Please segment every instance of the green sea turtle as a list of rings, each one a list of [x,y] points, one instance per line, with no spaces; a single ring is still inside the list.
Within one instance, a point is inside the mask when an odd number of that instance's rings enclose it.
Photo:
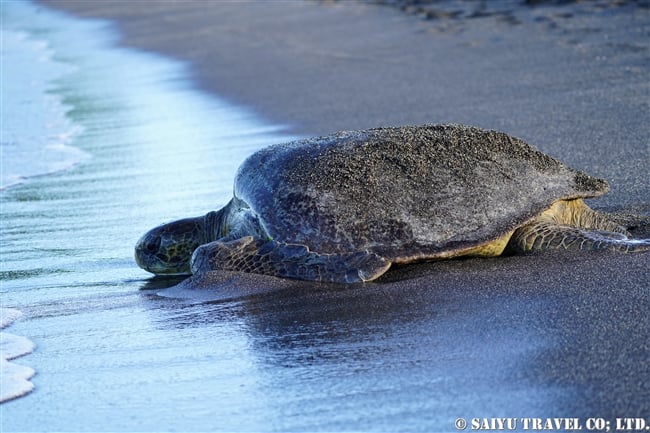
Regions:
[[[525,252],[549,249],[639,251],[650,250],[650,239],[632,240],[624,228],[609,220],[606,214],[591,210],[581,199],[603,195],[609,188],[606,182],[573,169],[516,138],[503,133],[458,125],[423,125],[344,132],[272,146],[252,154],[239,168],[234,185],[234,198],[221,210],[159,226],[146,233],[136,245],[137,265],[155,274],[195,274],[215,270],[241,271],[308,280],[340,282],[374,281],[393,264],[466,256],[498,256],[504,251]]]

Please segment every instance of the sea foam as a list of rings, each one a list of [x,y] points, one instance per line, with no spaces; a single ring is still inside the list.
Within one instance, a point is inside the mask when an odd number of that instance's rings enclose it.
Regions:
[[[58,79],[75,70],[70,64],[55,60],[54,52],[47,41],[17,28],[21,20],[16,11],[20,12],[21,4],[13,4],[11,9],[3,10],[0,37],[2,41],[2,86],[0,94],[0,189],[19,183],[29,177],[56,172],[70,167],[88,157],[88,154],[70,144],[71,140],[81,131],[80,125],[73,123],[66,114],[69,108],[55,91]]]
[[[0,308],[0,328],[4,331],[0,331],[0,403],[22,396],[31,391],[35,386],[28,380],[36,373],[32,368],[14,363],[9,361],[30,353],[34,350],[35,346],[32,341],[24,337],[6,333],[4,329],[23,315],[19,310],[10,308]]]

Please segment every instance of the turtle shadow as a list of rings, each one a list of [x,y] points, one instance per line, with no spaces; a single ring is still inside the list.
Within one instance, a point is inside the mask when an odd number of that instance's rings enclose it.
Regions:
[[[378,297],[383,293],[426,287],[428,291],[432,286],[436,288],[447,287],[459,278],[465,278],[470,275],[485,275],[500,267],[497,262],[507,260],[503,258],[460,258],[452,260],[434,261],[395,265],[379,278],[373,281],[347,284],[341,283],[318,282],[284,278],[266,275],[233,271],[212,271],[182,279],[151,279],[145,286],[149,289],[157,290],[157,296],[182,300],[188,303],[219,303],[249,299],[279,296],[284,297],[300,297],[306,295],[314,295],[326,298],[332,298],[363,293],[376,293]]]
[[[190,277],[186,275],[164,276],[157,275],[149,278],[141,285],[140,290],[150,291],[151,290],[160,290],[169,288],[179,284]]]
[[[287,279],[266,275],[232,271],[211,271],[203,274],[195,275],[180,281],[176,284],[160,288],[157,295],[162,297],[180,299],[192,303],[203,303],[207,302],[214,303],[230,301],[277,293],[290,290],[295,291],[311,291],[337,287],[340,289],[343,285],[308,282],[299,280]]]

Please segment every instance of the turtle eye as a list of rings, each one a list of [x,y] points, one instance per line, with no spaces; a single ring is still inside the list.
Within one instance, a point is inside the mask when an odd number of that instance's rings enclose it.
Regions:
[[[159,249],[161,244],[161,240],[160,236],[156,236],[152,241],[147,243],[145,247],[148,252],[152,253],[156,253]]]

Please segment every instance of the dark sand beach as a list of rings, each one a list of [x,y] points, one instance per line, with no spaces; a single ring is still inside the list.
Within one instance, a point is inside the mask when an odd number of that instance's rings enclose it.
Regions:
[[[2,406],[4,431],[53,430],[336,431],[453,431],[456,419],[499,417],[525,418],[576,417],[585,431],[590,418],[603,419],[615,429],[617,418],[644,418],[650,426],[650,254],[560,254],[446,261],[396,268],[374,284],[329,286],[250,275],[227,274],[198,282],[202,290],[155,279],[137,271],[126,249],[106,252],[94,261],[83,261],[67,279],[83,297],[70,304],[9,305],[23,310],[26,317],[15,328],[36,342],[36,352],[21,361],[37,369],[34,393]],[[475,11],[454,3],[402,9],[399,4],[343,2],[90,1],[44,0],[39,3],[83,18],[113,19],[122,35],[119,44],[183,60],[199,89],[250,110],[270,124],[287,125],[286,134],[306,136],[379,126],[455,122],[506,131],[577,168],[610,181],[611,193],[589,204],[598,209],[650,215],[650,14],[643,2],[524,3],[500,2],[500,10]],[[93,223],[97,228],[140,216],[131,208],[128,214],[105,214]],[[54,356],[74,370],[38,368],[39,359]],[[47,388],[47,376],[64,377],[69,388]],[[108,287],[107,262],[121,283]],[[206,154],[201,161],[216,166],[220,155]],[[138,230],[163,221],[136,221]],[[136,164],[118,175],[125,178],[138,170]],[[121,194],[139,195],[122,185]],[[56,349],[65,340],[70,352]],[[108,340],[102,330],[114,325]],[[65,407],[70,400],[86,407]],[[122,241],[114,226],[108,232]],[[93,248],[112,244],[98,240]],[[202,184],[202,198],[211,187]],[[87,199],[83,206],[99,205]]]

